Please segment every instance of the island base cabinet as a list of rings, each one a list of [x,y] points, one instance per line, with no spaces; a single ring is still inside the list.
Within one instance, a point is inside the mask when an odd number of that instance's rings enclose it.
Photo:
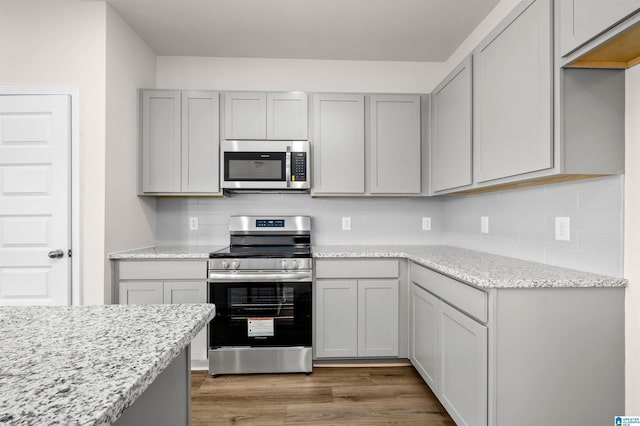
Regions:
[[[112,425],[117,426],[155,426],[160,425],[187,426],[191,424],[190,395],[191,379],[188,345],[148,387],[121,415]]]

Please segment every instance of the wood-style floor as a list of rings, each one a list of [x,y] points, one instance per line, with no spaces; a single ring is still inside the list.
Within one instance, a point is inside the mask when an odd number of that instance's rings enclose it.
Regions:
[[[214,378],[205,371],[192,371],[192,426],[237,424],[246,425],[338,425],[350,424],[371,425],[456,426],[431,391],[411,366],[401,367],[316,367],[311,375],[296,374],[242,375],[224,375]]]

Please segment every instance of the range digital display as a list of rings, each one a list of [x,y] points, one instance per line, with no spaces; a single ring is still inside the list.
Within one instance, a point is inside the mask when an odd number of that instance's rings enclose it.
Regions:
[[[285,226],[285,220],[281,219],[257,219],[256,222],[256,227],[261,228],[284,228]]]

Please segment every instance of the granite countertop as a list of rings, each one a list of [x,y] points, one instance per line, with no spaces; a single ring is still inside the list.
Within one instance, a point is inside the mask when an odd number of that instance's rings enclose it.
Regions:
[[[606,276],[560,267],[503,256],[449,246],[439,245],[363,245],[341,246],[312,246],[313,258],[334,258],[355,257],[380,258],[384,257],[395,258],[405,258],[451,277],[481,288],[532,288],[555,287],[625,287],[627,282],[624,278]],[[109,258],[114,260],[123,259],[207,259],[210,252],[220,250],[225,247],[201,246],[160,246],[111,254]]]
[[[105,425],[113,422],[132,404],[214,316],[216,307],[210,304],[134,305],[0,307],[0,341],[2,345],[0,363],[0,425]]]
[[[183,245],[177,245],[175,246],[156,246],[131,250],[112,253],[109,254],[109,259],[114,260],[137,260],[160,259],[209,259],[209,253],[226,248],[226,246],[205,246]]]
[[[624,278],[611,277],[555,266],[449,246],[379,245],[381,246],[313,246],[313,258],[369,257],[374,258],[385,257],[406,258],[441,273],[481,288],[529,288],[560,287],[625,287],[627,282]]]

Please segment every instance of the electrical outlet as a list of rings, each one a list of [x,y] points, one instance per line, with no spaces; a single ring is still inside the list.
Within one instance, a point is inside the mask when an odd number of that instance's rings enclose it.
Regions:
[[[351,230],[351,217],[342,217],[342,230],[349,231]]]
[[[189,230],[198,230],[199,226],[198,219],[197,215],[196,217],[189,217]]]
[[[431,218],[429,217],[423,217],[422,220],[422,230],[426,231],[430,231],[431,229]]]
[[[555,217],[555,239],[561,241],[570,241],[570,217]]]
[[[489,233],[489,217],[487,216],[482,216],[481,219],[481,233]]]

